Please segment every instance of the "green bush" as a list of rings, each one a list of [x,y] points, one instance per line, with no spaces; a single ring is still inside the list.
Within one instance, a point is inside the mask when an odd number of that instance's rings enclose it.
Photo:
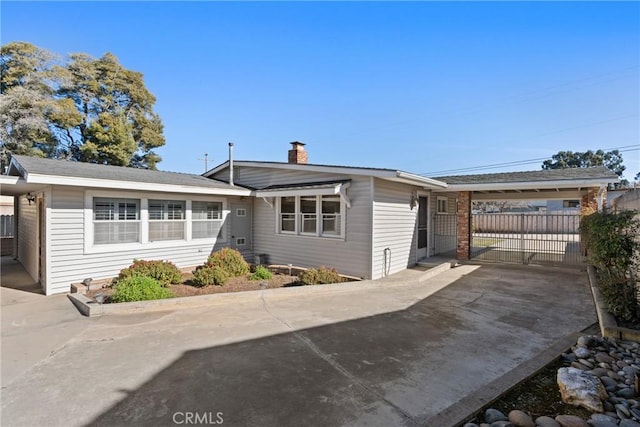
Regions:
[[[170,298],[174,296],[170,290],[164,287],[154,278],[141,276],[131,276],[119,280],[114,286],[114,291],[110,298],[114,302],[126,302],[161,299]]]
[[[333,283],[338,283],[343,281],[342,277],[338,273],[334,268],[328,268],[324,267],[309,269],[301,273],[298,277],[299,281],[304,285],[328,284]]]
[[[220,286],[225,284],[229,278],[229,274],[220,267],[207,264],[197,267],[193,274],[191,281],[194,286],[201,287],[212,285]]]
[[[162,287],[166,287],[172,284],[180,283],[184,280],[181,271],[172,263],[168,261],[152,260],[153,261],[135,260],[132,265],[120,271],[118,278],[116,279],[116,283],[124,279],[132,277],[150,277],[158,281]]]
[[[593,213],[581,219],[580,229],[588,260],[597,270],[599,286],[608,309],[611,313],[625,321],[636,322],[640,319],[640,304],[638,300],[638,281],[637,272],[640,265],[640,220],[636,219],[637,211],[623,211],[619,213]]]
[[[240,252],[231,248],[223,248],[210,255],[207,261],[207,265],[219,267],[224,270],[231,277],[241,276],[249,273],[250,269],[248,264],[244,259]]]
[[[272,272],[265,267],[260,265],[259,265],[255,268],[255,272],[251,275],[249,279],[252,280],[268,280],[272,278],[273,276]]]

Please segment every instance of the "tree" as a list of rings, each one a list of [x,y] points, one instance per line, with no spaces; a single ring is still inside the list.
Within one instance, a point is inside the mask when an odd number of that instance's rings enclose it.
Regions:
[[[603,166],[609,169],[621,178],[626,167],[623,164],[623,160],[622,156],[618,150],[604,151],[600,149],[595,152],[591,150],[584,152],[561,151],[553,155],[551,159],[545,160],[542,165],[542,169],[553,169],[582,168],[596,166]],[[615,187],[628,185],[628,181],[623,179]]]
[[[15,42],[2,47],[2,100],[0,107],[0,143],[4,152],[72,159],[78,161],[155,169],[161,159],[153,150],[165,144],[161,119],[153,110],[156,99],[145,86],[142,73],[125,69],[114,55],[108,53],[97,59],[82,53],[73,54],[64,62],[56,64],[50,60],[54,55],[27,43]]]

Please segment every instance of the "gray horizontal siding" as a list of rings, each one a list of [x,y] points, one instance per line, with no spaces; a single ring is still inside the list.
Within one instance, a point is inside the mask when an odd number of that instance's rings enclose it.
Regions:
[[[292,184],[327,181],[345,179],[350,177],[346,175],[330,175],[323,173],[294,170],[254,167],[241,167],[239,166],[234,168],[234,183],[241,185],[245,185],[254,188],[264,188],[268,186],[275,185]],[[228,168],[211,177],[217,179],[227,181],[229,178]]]
[[[369,254],[370,246],[370,186],[368,178],[356,177],[340,177],[323,175],[310,177],[305,174],[304,177],[296,176],[294,181],[283,182],[273,177],[272,183],[277,184],[301,182],[305,179],[309,182],[337,179],[352,178],[351,185],[347,192],[351,200],[352,206],[346,210],[345,240],[337,239],[288,235],[276,233],[276,207],[271,207],[261,199],[256,199],[254,206],[254,253],[259,254],[267,254],[271,264],[291,264],[303,267],[313,267],[324,266],[336,268],[340,273],[360,277],[370,278],[370,270]],[[289,174],[289,180],[294,178]]]
[[[218,243],[212,248],[210,244],[178,242],[170,247],[160,248],[152,247],[105,253],[84,253],[84,190],[71,187],[54,187],[52,191],[52,203],[50,227],[48,231],[51,251],[50,257],[51,269],[49,276],[51,293],[68,292],[70,284],[88,278],[98,279],[116,277],[120,270],[128,266],[135,259],[159,259],[171,261],[181,268],[195,266],[204,262],[211,252],[227,245],[228,242]],[[122,195],[126,198],[126,191]],[[225,226],[229,227],[228,220]]]
[[[415,264],[416,258],[416,226],[418,207],[412,209],[410,205],[413,187],[406,185],[375,179],[373,210],[373,227],[374,231],[373,240],[372,261],[373,279],[383,277],[386,273],[393,274]],[[385,258],[385,251],[388,247],[389,250]]]
[[[37,203],[28,203],[26,196],[20,196],[18,200],[18,259],[32,278],[38,282],[38,230],[37,207]]]

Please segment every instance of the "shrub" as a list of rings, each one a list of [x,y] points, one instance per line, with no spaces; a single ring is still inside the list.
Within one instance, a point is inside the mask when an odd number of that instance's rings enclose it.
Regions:
[[[638,300],[637,278],[640,250],[640,220],[635,218],[636,212],[632,211],[623,211],[619,213],[593,213],[582,218],[580,228],[589,263],[593,265],[597,271],[599,286],[609,312],[623,320],[633,322],[640,320],[640,304]]]
[[[170,290],[164,287],[154,278],[142,276],[131,276],[119,280],[114,286],[114,291],[110,298],[114,302],[126,302],[161,299],[170,298],[174,296]]]
[[[211,285],[215,285],[219,286],[224,285],[229,278],[229,274],[220,267],[206,264],[196,268],[191,279],[192,284],[197,287],[202,287]]]
[[[149,277],[158,281],[162,287],[166,287],[171,284],[182,282],[183,278],[181,271],[172,263],[168,261],[152,260],[153,261],[135,260],[132,265],[120,271],[119,275],[116,281],[118,282],[124,279],[132,277]]]
[[[207,262],[211,266],[215,266],[220,268],[227,272],[227,274],[231,277],[239,276],[248,274],[250,271],[248,263],[244,259],[240,252],[231,248],[224,248],[217,251],[210,255]]]
[[[326,284],[333,283],[338,283],[343,281],[342,277],[338,273],[334,268],[328,268],[324,267],[309,269],[301,273],[298,277],[299,281],[304,285]]]
[[[267,269],[266,267],[260,265],[256,267],[255,272],[251,275],[249,279],[252,280],[268,280],[272,278],[273,276],[272,272]]]

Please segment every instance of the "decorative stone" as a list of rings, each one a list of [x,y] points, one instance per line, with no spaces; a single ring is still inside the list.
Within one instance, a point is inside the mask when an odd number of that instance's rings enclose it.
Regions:
[[[508,421],[508,417],[503,413],[498,410],[493,408],[490,408],[485,411],[484,416],[484,421],[490,424],[491,424],[497,421]]]
[[[636,392],[632,388],[626,387],[616,391],[616,395],[623,398],[627,399],[632,398],[636,396]]]
[[[620,421],[619,427],[640,427],[640,423],[636,421],[629,419],[624,419]]]
[[[462,427],[479,427],[478,424],[472,423],[467,423]]]
[[[606,353],[600,352],[595,355],[595,360],[598,362],[603,363],[607,363],[611,364],[611,363],[615,362],[615,359]]]
[[[631,414],[626,406],[622,404],[617,404],[615,405],[616,413],[621,413],[625,416],[623,417],[620,418],[630,418],[631,416]]]
[[[591,347],[597,344],[593,336],[581,336],[577,341],[578,346]]]
[[[536,418],[535,422],[538,427],[561,427],[561,425],[556,421],[552,418],[547,416],[542,416],[537,418]]]
[[[490,424],[490,427],[517,427],[509,421],[507,420],[499,420],[501,421],[496,421]]]
[[[587,360],[583,359],[579,359],[578,362],[583,365],[588,367],[590,369],[594,369],[595,367],[592,363]]]
[[[559,415],[554,418],[562,427],[590,427],[588,423],[581,418],[576,416],[570,415]]]
[[[562,401],[569,404],[583,407],[594,412],[603,412],[604,409],[602,401],[607,399],[608,395],[600,380],[592,374],[571,367],[567,368],[560,368],[557,373],[557,382],[560,390]]]
[[[591,351],[584,347],[577,347],[573,354],[577,355],[575,356],[581,359],[587,358],[591,355]]]
[[[597,421],[593,419],[589,421],[589,424],[593,427],[618,427],[618,423],[614,421]]]
[[[591,371],[590,372],[599,377],[601,377],[606,376],[608,371],[605,369],[600,367],[596,367]]]
[[[508,420],[516,426],[519,427],[536,427],[534,421],[529,415],[522,411],[518,410],[511,410],[508,415]]]

